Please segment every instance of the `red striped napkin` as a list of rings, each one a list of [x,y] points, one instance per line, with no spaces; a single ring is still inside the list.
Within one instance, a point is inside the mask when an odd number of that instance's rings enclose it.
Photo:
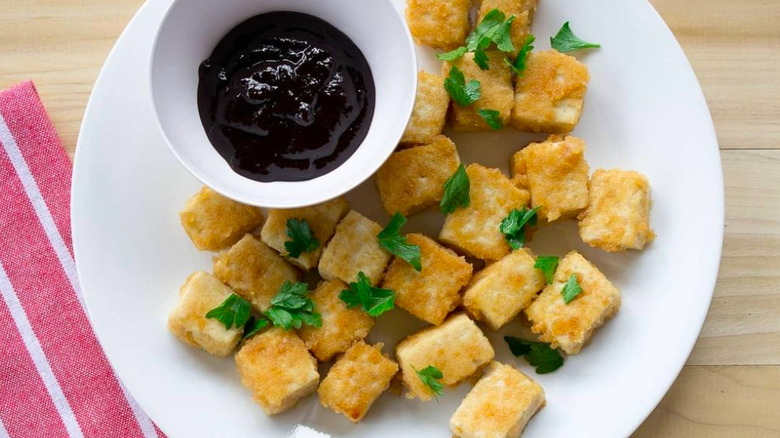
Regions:
[[[114,374],[93,332],[82,301],[74,262],[70,222],[70,198],[71,164],[31,82],[26,82],[0,93],[0,438],[43,437],[160,437],[164,436],[136,404]]]

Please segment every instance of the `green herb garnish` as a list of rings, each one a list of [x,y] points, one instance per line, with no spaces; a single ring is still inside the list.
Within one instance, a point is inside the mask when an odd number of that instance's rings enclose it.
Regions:
[[[578,282],[576,274],[572,273],[568,280],[561,291],[561,294],[565,303],[568,304],[572,301],[582,292],[582,288]]]
[[[540,208],[539,206],[529,210],[524,207],[521,210],[513,209],[507,217],[501,222],[500,231],[504,234],[507,241],[512,249],[519,249],[524,245],[526,238],[526,228],[532,226],[536,226],[538,219],[537,213]]]
[[[482,47],[477,47],[475,51],[474,50],[474,55],[473,59],[475,63],[482,70],[489,70],[489,63],[490,59],[487,54]]]
[[[437,368],[431,365],[430,365],[420,371],[413,367],[412,368],[417,374],[420,379],[427,389],[437,397],[443,394],[443,384],[439,380],[443,378],[443,373]]]
[[[443,61],[453,61],[461,57],[467,52],[467,47],[462,46],[449,52],[441,53],[436,55],[437,58]]]
[[[391,253],[412,265],[416,271],[421,271],[421,254],[419,246],[409,243],[405,236],[400,235],[400,229],[408,220],[398,212],[396,212],[386,227],[377,236],[380,246]]]
[[[557,349],[552,349],[548,343],[529,341],[514,337],[506,336],[504,338],[508,345],[512,354],[517,357],[524,356],[530,365],[535,367],[536,374],[546,374],[554,371],[564,365],[564,359]]]
[[[215,319],[224,325],[228,331],[233,327],[239,328],[244,326],[250,317],[251,306],[249,302],[234,293],[233,293],[220,305],[206,313],[206,318],[211,319]]]
[[[601,44],[592,43],[584,41],[575,36],[571,30],[568,21],[567,21],[555,36],[550,38],[552,48],[560,52],[567,52],[587,48],[599,48]]]
[[[274,325],[282,327],[286,330],[293,328],[299,329],[304,324],[316,327],[321,327],[322,323],[322,319],[320,314],[315,312],[315,305],[311,299],[307,296],[308,292],[308,287],[306,283],[286,281],[280,288],[277,294],[272,298],[270,308],[265,312],[265,316],[269,318]]]
[[[477,114],[494,130],[501,130],[503,127],[503,122],[500,115],[499,111],[491,109],[478,109]]]
[[[479,47],[487,49],[491,43],[495,43],[498,49],[505,52],[511,52],[515,50],[511,40],[510,31],[511,24],[515,16],[506,17],[504,13],[497,9],[493,9],[486,14],[469,35],[466,40],[466,47],[467,51],[474,51]]]
[[[559,262],[559,257],[555,256],[538,256],[533,267],[540,270],[544,274],[547,285],[552,284],[554,276],[555,271]]]
[[[470,202],[470,181],[464,165],[461,163],[456,171],[444,184],[444,194],[440,203],[440,207],[443,214],[448,214],[452,213],[459,208],[465,208],[469,206]]]
[[[444,87],[455,103],[461,106],[469,106],[481,97],[481,84],[477,81],[473,79],[466,83],[462,71],[453,65],[450,70],[448,77],[444,81]]]
[[[289,256],[293,258],[297,258],[303,253],[314,251],[320,246],[319,241],[314,237],[308,224],[305,219],[301,220],[291,218],[286,221],[287,234],[290,239],[284,243],[285,248]]]
[[[369,278],[361,271],[359,271],[356,282],[349,283],[349,289],[340,291],[339,298],[346,304],[348,308],[353,308],[359,306],[369,315],[376,318],[385,312],[394,308],[394,301],[395,295],[394,291],[371,286]]]
[[[269,324],[268,320],[262,317],[258,318],[250,317],[244,326],[244,331],[242,339],[245,339],[250,337],[257,333],[264,328]]]
[[[523,46],[514,61],[515,62],[511,62],[505,58],[505,61],[511,68],[517,76],[521,76],[526,68],[527,64],[527,58],[530,53],[534,48],[533,44],[536,38],[532,35],[529,35],[525,40]]]

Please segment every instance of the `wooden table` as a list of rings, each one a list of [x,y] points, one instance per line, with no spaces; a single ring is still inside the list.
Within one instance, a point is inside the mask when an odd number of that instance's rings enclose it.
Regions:
[[[780,437],[780,23],[780,0],[651,0],[683,45],[703,86],[714,119],[720,143],[726,183],[726,230],[722,264],[714,299],[699,340],[683,372],[662,402],[634,436],[639,437]],[[0,90],[26,79],[34,79],[50,115],[69,152],[73,153],[84,108],[99,70],[119,34],[143,0],[0,0]]]

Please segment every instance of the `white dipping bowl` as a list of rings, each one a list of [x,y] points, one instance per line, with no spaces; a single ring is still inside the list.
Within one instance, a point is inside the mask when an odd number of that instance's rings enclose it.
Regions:
[[[411,114],[416,90],[417,68],[414,45],[404,20],[389,0],[177,0],[172,3],[156,36],[152,53],[150,72],[152,100],[160,128],[172,152],[187,169],[204,184],[232,199],[261,207],[288,208],[312,205],[342,195],[367,179],[380,167],[397,146]],[[371,125],[361,145],[341,166],[326,174],[307,181],[283,182],[259,182],[236,174],[209,141],[200,119],[197,100],[199,66],[211,53],[220,40],[233,28],[248,18],[273,11],[291,11],[309,14],[321,18],[346,34],[361,50],[370,67],[376,91]]]

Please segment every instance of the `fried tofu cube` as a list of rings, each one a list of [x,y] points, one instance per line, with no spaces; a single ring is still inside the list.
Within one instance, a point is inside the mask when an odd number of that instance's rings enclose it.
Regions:
[[[579,233],[584,242],[591,246],[612,252],[623,251],[627,249],[642,250],[655,236],[649,225],[651,203],[649,182],[645,176],[635,171],[611,170],[600,169],[595,171],[591,179],[590,202],[589,207],[581,214]]]
[[[235,360],[243,385],[251,391],[254,399],[268,415],[278,414],[294,406],[298,400],[316,391],[319,380],[316,359],[310,355],[302,340],[293,332],[277,327],[251,337],[235,355]]]
[[[328,280],[339,279],[347,283],[356,281],[358,272],[362,271],[369,279],[372,285],[378,284],[390,259],[391,254],[379,246],[377,235],[383,230],[382,226],[354,211],[350,211],[339,223],[336,228],[335,234],[324,250],[319,265],[319,272],[322,277]]]
[[[422,370],[431,365],[442,371],[443,377],[440,381],[443,385],[452,386],[467,378],[493,359],[494,351],[488,339],[471,319],[462,313],[450,317],[441,325],[427,328],[402,340],[397,346],[395,355],[401,369],[403,382],[409,391],[407,398],[419,398],[424,401],[430,400],[434,396],[423,383],[415,370]]]
[[[181,341],[204,350],[210,354],[221,357],[227,357],[235,348],[243,335],[243,327],[234,327],[228,330],[225,326],[215,319],[206,319],[206,314],[211,310],[221,305],[227,298],[233,294],[233,290],[208,273],[199,271],[190,275],[180,289],[180,301],[169,316],[168,323],[169,330]]]
[[[467,311],[476,319],[485,322],[493,331],[497,330],[511,320],[524,308],[528,306],[545,284],[545,278],[541,271],[534,267],[535,259],[530,250],[522,248],[513,252],[496,262],[491,264],[474,276],[463,297],[463,304]]]
[[[528,192],[517,187],[500,170],[487,168],[478,164],[470,164],[466,170],[470,180],[470,206],[457,210],[447,216],[439,235],[439,240],[471,256],[485,260],[497,260],[509,253],[511,249],[500,230],[500,225],[513,209],[521,209],[527,205],[529,198]]]
[[[335,354],[344,352],[357,341],[366,337],[374,324],[374,319],[358,307],[351,309],[339,298],[339,294],[349,286],[337,279],[329,281],[323,281],[318,286],[309,296],[316,306],[316,311],[322,315],[322,326],[318,328],[306,325],[297,331],[299,335],[315,357],[322,362],[330,360]]]
[[[310,270],[317,266],[323,247],[333,234],[337,223],[346,215],[349,209],[348,203],[341,197],[336,199],[312,206],[292,209],[272,209],[268,211],[268,217],[260,233],[261,239],[265,244],[281,253],[294,264],[306,270]],[[288,255],[285,244],[290,239],[287,233],[287,222],[290,219],[305,220],[313,235],[321,245],[312,252],[301,253],[299,257],[293,258]]]
[[[523,46],[526,38],[531,34],[531,26],[537,8],[538,0],[482,0],[478,14],[477,23],[481,22],[486,14],[492,10],[497,9],[504,13],[507,18],[513,15],[516,16],[510,26],[510,36],[515,48],[513,55],[514,58]]]
[[[545,405],[545,396],[542,387],[532,379],[512,366],[496,362],[492,362],[487,372],[467,395],[450,420],[450,429],[460,438],[518,438],[532,416]]]
[[[263,312],[268,309],[271,300],[286,281],[295,282],[300,278],[300,273],[277,253],[248,233],[228,250],[222,252],[213,258],[213,271],[215,276],[235,290],[237,294],[249,301],[257,311]]]
[[[584,98],[589,80],[589,74],[586,66],[573,57],[553,50],[532,53],[528,56],[525,72],[516,78],[515,87],[514,107],[512,113],[512,126],[519,131],[541,132],[564,134],[572,131],[579,121],[583,108]]]
[[[418,80],[416,96],[411,118],[401,139],[402,144],[422,144],[431,142],[435,136],[441,134],[446,120],[446,115],[450,100],[448,93],[443,87],[444,77],[420,70],[418,74]]]
[[[458,152],[454,143],[447,137],[441,135],[435,137],[429,144],[401,150],[392,154],[377,172],[375,180],[380,194],[380,198],[385,209],[391,215],[397,212],[407,216],[434,205],[442,199],[444,192],[444,184],[456,171],[460,163]]]
[[[514,154],[511,160],[513,179],[520,187],[529,190],[532,207],[540,207],[539,215],[551,222],[560,218],[574,217],[588,205],[589,167],[584,157],[585,143],[580,139],[572,136],[562,137],[553,135],[544,142],[530,144]]]
[[[371,406],[389,386],[398,369],[398,364],[381,353],[382,343],[372,346],[360,341],[350,348],[331,368],[319,387],[318,394],[322,405],[344,415],[348,419],[354,423],[359,422],[365,415]]]
[[[209,188],[204,186],[201,190],[189,199],[180,213],[180,223],[198,250],[218,251],[235,244],[243,235],[259,225],[263,222],[263,215],[260,209],[256,207],[239,203],[223,196]]]
[[[560,262],[555,273],[553,283],[545,288],[538,298],[524,310],[532,325],[532,331],[540,335],[540,339],[551,344],[553,348],[559,347],[570,355],[579,353],[584,344],[591,338],[597,328],[618,312],[621,300],[620,291],[593,265],[577,252],[573,251],[566,255]],[[569,304],[564,303],[561,291],[573,273],[575,275],[582,290]]]
[[[489,59],[489,70],[482,70],[474,61],[474,52],[469,52],[452,62],[444,62],[443,67],[443,74],[447,77],[453,65],[463,72],[467,84],[472,79],[480,82],[481,97],[475,102],[467,107],[463,107],[454,102],[451,114],[451,123],[455,132],[489,131],[493,130],[478,112],[480,109],[499,111],[501,120],[505,125],[510,119],[512,112],[514,97],[514,92],[512,84],[511,69],[505,62],[506,55],[499,51],[488,51],[487,55]]]
[[[469,31],[469,13],[471,6],[471,0],[407,0],[405,15],[411,33],[418,45],[424,45],[445,50],[452,49],[463,44]]]

